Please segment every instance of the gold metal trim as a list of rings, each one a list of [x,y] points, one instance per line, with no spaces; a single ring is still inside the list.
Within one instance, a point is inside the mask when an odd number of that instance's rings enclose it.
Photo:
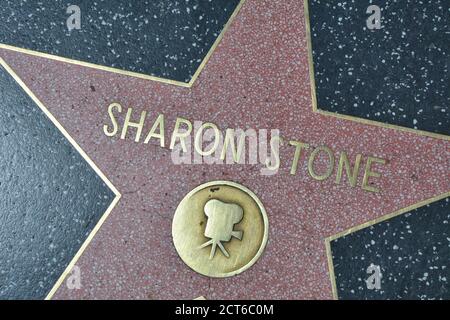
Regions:
[[[437,201],[441,200],[450,196],[450,192],[447,192],[417,203],[380,217],[366,222],[362,224],[358,225],[336,234],[328,237],[325,240],[327,258],[332,288],[333,297],[335,300],[339,300],[337,290],[336,279],[334,271],[334,267],[332,254],[331,249],[331,242],[337,239],[366,228],[398,216]]]
[[[228,21],[225,25],[222,31],[205,57],[197,70],[190,81],[188,87],[192,87],[195,82],[212,55],[223,38],[225,34],[237,15],[244,4],[246,0],[241,0],[230,17]]]
[[[309,0],[304,0],[305,21],[307,38],[309,71],[311,88],[312,104],[313,112],[326,116],[330,116],[341,119],[355,122],[363,124],[396,130],[403,132],[413,133],[418,135],[423,136],[450,141],[450,136],[421,130],[414,129],[397,125],[389,124],[381,122],[375,120],[371,120],[343,114],[322,110],[318,107],[317,100],[317,94],[314,67],[312,48],[312,41],[309,8]]]
[[[163,83],[187,88],[191,88],[206,65],[210,58],[222,39],[246,0],[241,0],[224,26],[221,32],[204,58],[191,79],[188,83],[144,74],[141,73],[128,71],[96,64],[49,54],[27,49],[22,48],[0,43],[0,49],[4,49],[53,60],[95,69],[119,74]]]
[[[0,64],[13,78],[26,93],[43,112],[58,129],[96,173],[111,190],[115,195],[115,197],[105,212],[81,246],[64,271],[45,298],[45,300],[50,300],[61,285],[89,244],[90,243],[121,197],[120,193],[109,180],[68,133],[58,121],[43,104],[32,92],[13,70],[9,66],[0,56]]]
[[[332,254],[330,240],[329,242],[327,238],[325,242],[328,267],[329,275],[331,283],[333,299],[338,300],[338,297],[336,283],[334,269],[334,265],[332,259]]]

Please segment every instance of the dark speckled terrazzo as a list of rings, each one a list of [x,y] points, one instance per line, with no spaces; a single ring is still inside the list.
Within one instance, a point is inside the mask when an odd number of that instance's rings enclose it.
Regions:
[[[0,218],[0,299],[44,299],[98,221],[112,201],[114,195],[76,150],[4,68],[0,67]]]
[[[340,299],[450,299],[450,197],[419,208],[354,233],[331,242],[338,295]],[[367,273],[367,267],[372,264],[380,266],[382,276],[380,290],[368,290],[365,280],[371,275]]]
[[[76,2],[63,0],[43,1],[34,0],[24,1],[3,1],[0,10],[0,43],[105,66],[183,82],[189,82],[239,3],[239,0],[211,0],[155,1],[101,0],[97,1],[81,0]],[[68,30],[66,22],[70,15],[65,12],[72,3],[78,5],[81,11],[81,29]]]
[[[445,135],[450,135],[450,58],[450,0],[421,1],[417,0],[389,0],[379,1],[357,0],[309,0],[310,19],[318,108],[327,111]],[[369,30],[366,26],[366,20],[370,15],[365,12],[371,3],[381,7],[381,30]]]

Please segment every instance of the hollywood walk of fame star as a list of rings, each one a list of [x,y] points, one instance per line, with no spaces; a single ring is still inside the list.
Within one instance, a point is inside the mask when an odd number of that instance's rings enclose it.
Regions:
[[[70,133],[122,194],[122,198],[77,263],[81,268],[84,286],[79,290],[70,290],[64,286],[60,287],[53,298],[190,298],[202,295],[212,299],[229,299],[248,298],[271,299],[333,298],[324,239],[331,235],[448,191],[450,187],[448,177],[442,173],[448,170],[448,141],[382,127],[377,127],[322,115],[312,111],[305,24],[301,2],[290,0],[279,2],[255,0],[247,0],[243,7],[194,85],[191,89],[108,73],[2,50],[0,54]],[[135,143],[131,140],[110,139],[102,133],[107,106],[113,101],[132,106],[139,111],[151,109],[154,113],[165,112],[173,120],[179,115],[227,126],[249,128],[278,128],[284,135],[308,141],[315,146],[326,145],[338,150],[376,155],[388,160],[379,183],[380,193],[371,193],[329,180],[319,183],[306,175],[290,175],[290,164],[285,158],[292,159],[293,149],[285,149],[280,172],[271,178],[261,176],[257,166],[174,165],[167,150]],[[179,258],[172,244],[171,223],[176,207],[185,194],[201,183],[218,179],[235,181],[249,187],[263,201],[270,221],[269,240],[264,254],[252,268],[235,277],[222,281],[203,277],[188,269]]]

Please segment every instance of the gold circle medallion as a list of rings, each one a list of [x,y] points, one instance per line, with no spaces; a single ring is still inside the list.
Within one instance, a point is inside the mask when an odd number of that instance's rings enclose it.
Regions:
[[[236,275],[248,269],[258,260],[265,248],[268,237],[268,220],[266,212],[261,202],[254,193],[245,187],[234,182],[222,181],[214,181],[199,186],[187,194],[176,209],[172,226],[172,234],[175,247],[182,260],[193,270],[203,275],[211,277],[227,277]]]

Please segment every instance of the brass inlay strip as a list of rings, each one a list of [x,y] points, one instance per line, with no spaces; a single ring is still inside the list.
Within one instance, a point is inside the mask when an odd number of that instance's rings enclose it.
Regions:
[[[96,173],[110,189],[115,195],[115,197],[107,209],[81,246],[53,287],[47,295],[45,299],[50,300],[61,285],[87,247],[111,212],[118,202],[121,197],[120,193],[106,176],[102,172],[83,150],[43,104],[32,92],[19,77],[1,57],[0,60],[0,64],[13,78],[18,84],[59,130],[70,143]]]
[[[336,279],[334,271],[333,259],[332,255],[331,246],[331,242],[337,239],[366,228],[379,223],[385,221],[429,204],[441,200],[450,196],[450,192],[447,192],[409,206],[396,211],[389,214],[384,215],[380,217],[366,222],[362,224],[358,225],[336,234],[328,237],[325,240],[326,251],[327,257],[330,276],[333,294],[333,298],[337,300],[338,298]]]
[[[435,133],[422,130],[414,129],[397,125],[385,123],[379,121],[367,119],[349,115],[341,114],[320,109],[317,102],[317,93],[315,77],[313,57],[312,42],[309,7],[309,0],[304,0],[305,23],[306,29],[308,52],[308,58],[310,82],[311,86],[312,106],[313,112],[326,116],[330,116],[345,120],[352,121],[363,124],[381,127],[387,129],[392,129],[404,132],[412,133],[423,136],[446,140],[450,141],[450,136],[443,134]]]
[[[195,82],[200,74],[203,70],[213,53],[223,38],[225,34],[234,20],[237,15],[244,4],[246,0],[241,0],[225,25],[221,33],[220,33],[218,37],[201,63],[199,67],[188,84],[188,88],[192,87]]]
[[[210,58],[222,39],[246,0],[241,0],[224,26],[221,32],[204,58],[198,68],[189,82],[187,83],[181,81],[173,80],[155,76],[148,75],[136,72],[128,71],[96,64],[50,54],[37,51],[0,43],[0,49],[4,49],[53,60],[95,69],[119,74],[168,84],[187,88],[191,88],[206,65]]]

